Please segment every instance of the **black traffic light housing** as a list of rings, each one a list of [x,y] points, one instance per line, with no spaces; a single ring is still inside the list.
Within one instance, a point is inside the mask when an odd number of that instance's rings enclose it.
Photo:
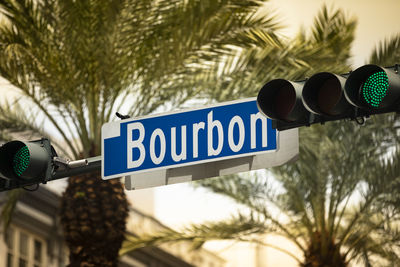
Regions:
[[[39,140],[26,142],[20,141],[12,141],[5,144],[0,147],[0,175],[1,179],[0,183],[4,184],[2,188],[14,188],[27,186],[40,183],[45,183],[50,180],[55,171],[55,167],[53,160],[57,155],[55,151],[51,145],[49,140],[45,138]]]
[[[398,66],[385,68],[374,65],[365,65],[352,72],[346,82],[344,92],[349,102],[355,106],[367,110],[371,109],[377,111],[381,110],[382,111],[388,110],[388,112],[393,109],[398,111],[399,110],[398,106],[400,97],[400,78]],[[368,83],[373,86],[375,82],[380,82],[386,87],[384,92],[381,94],[377,93],[376,95],[367,93],[363,87],[370,88],[365,84]],[[375,97],[379,98],[379,103],[374,104],[370,99]]]
[[[277,122],[279,122],[279,128],[290,126],[291,128],[298,127],[309,124],[311,119],[310,114],[306,109],[302,103],[301,91],[305,81],[294,82],[282,79],[275,79],[264,85],[260,91],[257,98],[257,104],[258,108],[262,114],[271,118],[273,128],[278,128]]]
[[[56,152],[48,139],[44,138],[34,141],[11,141],[0,146],[0,191],[5,191],[17,188],[23,188],[32,191],[28,186],[37,185],[53,180],[59,179],[90,172],[101,170],[101,156],[84,159],[80,159],[72,161],[68,159],[58,157]]]
[[[400,111],[400,78],[398,65],[391,67],[384,68],[376,65],[365,65],[349,73],[339,75],[327,72],[318,73],[303,81],[295,82],[282,79],[276,79],[269,82],[262,87],[257,98],[257,104],[261,113],[272,119],[272,126],[279,130],[284,130],[304,126],[308,126],[315,123],[323,123],[329,121],[344,119],[356,120],[376,114]]]

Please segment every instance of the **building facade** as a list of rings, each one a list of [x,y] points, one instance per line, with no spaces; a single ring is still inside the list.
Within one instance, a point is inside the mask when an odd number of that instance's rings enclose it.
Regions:
[[[6,233],[0,232],[0,267],[65,267],[68,263],[68,249],[63,240],[62,229],[60,224],[59,213],[60,196],[56,193],[48,189],[42,185],[36,192],[26,192],[19,200],[16,205],[11,224]],[[224,267],[225,261],[220,257],[204,249],[192,251],[189,243],[179,243],[171,246],[153,247],[148,247],[136,250],[124,255],[120,259],[120,267],[190,267],[194,266],[209,267]],[[166,227],[163,224],[152,217],[144,214],[135,208],[131,208],[128,223],[128,231],[135,232],[147,231],[149,229],[160,230]],[[4,204],[6,200],[6,193],[0,193],[0,205]]]

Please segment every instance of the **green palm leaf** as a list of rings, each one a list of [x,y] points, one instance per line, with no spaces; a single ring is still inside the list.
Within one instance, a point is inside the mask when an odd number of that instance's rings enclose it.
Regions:
[[[400,36],[399,34],[387,39],[386,39],[379,43],[372,53],[369,60],[370,63],[379,65],[384,66],[390,66],[399,62],[400,62]]]
[[[61,140],[52,140],[59,150],[76,158],[96,156],[101,153],[101,126],[112,119],[116,111],[133,116],[147,114],[167,106],[180,106],[193,97],[205,97],[215,76],[214,72],[223,66],[225,60],[241,51],[260,45],[278,47],[281,43],[275,32],[278,27],[273,16],[257,17],[254,14],[264,2],[255,0],[155,1],[147,0],[77,1],[69,0],[63,1],[5,0],[0,2],[1,21],[0,26],[0,75],[20,90],[22,103],[30,103],[38,115],[27,119],[9,114],[1,122],[12,130],[23,130],[30,133],[45,134],[34,125],[42,125],[37,118],[43,119],[47,132],[49,124]],[[71,265],[86,264],[100,266],[114,266],[117,260],[115,252],[119,249],[124,233],[127,208],[126,198],[119,180],[100,181],[98,173],[92,176],[72,177],[62,201],[64,231],[70,250]],[[4,137],[12,137],[6,130]],[[15,104],[10,109],[17,110]],[[110,219],[100,221],[105,216]]]

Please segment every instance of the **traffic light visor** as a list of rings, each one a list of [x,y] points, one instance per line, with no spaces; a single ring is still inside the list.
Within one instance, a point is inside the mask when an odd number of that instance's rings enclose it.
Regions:
[[[370,64],[361,67],[352,72],[349,76],[345,84],[345,90],[344,90],[346,98],[349,102],[356,106],[367,109],[381,109],[390,108],[398,102],[400,97],[400,78],[397,72],[394,68],[385,68],[375,65]]]
[[[283,120],[288,122],[297,120],[302,115],[305,110],[301,103],[301,99],[298,92],[302,86],[297,85],[297,83],[292,82],[282,79],[275,79],[265,84],[259,92],[257,99],[257,104],[260,111],[265,115],[273,119]]]
[[[322,72],[314,75],[307,80],[304,86],[302,93],[302,99],[304,104],[308,110],[316,114],[323,115],[334,116],[342,114],[350,108],[350,104],[346,100],[343,93],[343,89],[345,82],[345,78],[328,72]]]

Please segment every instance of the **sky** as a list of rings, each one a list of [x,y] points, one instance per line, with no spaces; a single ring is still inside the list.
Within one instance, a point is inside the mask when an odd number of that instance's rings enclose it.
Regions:
[[[283,24],[287,26],[282,32],[287,36],[293,35],[297,32],[301,25],[305,27],[312,25],[315,16],[324,3],[329,8],[341,8],[351,17],[353,16],[357,18],[358,23],[356,31],[356,37],[352,51],[353,57],[353,67],[358,67],[366,63],[371,52],[378,42],[395,34],[400,33],[399,13],[400,7],[400,0],[337,0],[333,1],[313,0],[270,0],[266,7],[275,9]]]

